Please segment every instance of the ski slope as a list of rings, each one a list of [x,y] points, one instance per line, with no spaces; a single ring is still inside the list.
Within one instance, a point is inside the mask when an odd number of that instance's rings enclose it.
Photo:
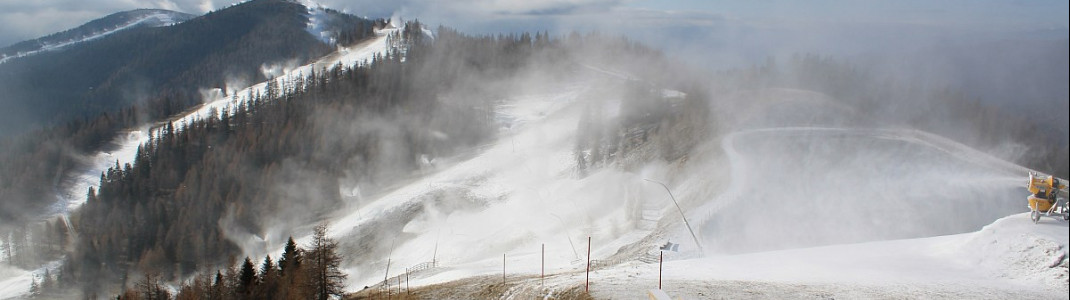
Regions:
[[[498,108],[502,120],[518,120],[498,140],[472,155],[380,195],[367,195],[352,204],[354,209],[331,222],[330,235],[343,242],[352,291],[385,286],[396,291],[399,284],[443,298],[502,297],[532,298],[566,294],[583,286],[589,235],[596,271],[591,274],[594,298],[640,298],[657,283],[657,265],[639,260],[666,242],[680,243],[681,251],[666,254],[666,291],[675,298],[778,298],[815,297],[866,298],[1066,298],[1067,222],[1046,218],[1037,226],[1026,217],[1024,182],[1028,170],[937,135],[913,130],[856,126],[848,110],[813,92],[793,90],[763,91],[768,103],[740,110],[752,116],[738,116],[727,135],[697,148],[686,166],[653,163],[631,172],[606,167],[585,177],[576,175],[571,153],[581,104],[593,96],[589,86],[550,88],[553,92],[517,95]],[[666,180],[707,250],[700,254],[663,189],[642,179]],[[540,281],[544,245],[546,280]],[[772,117],[778,114],[804,114],[786,118]],[[594,69],[608,79],[620,77]],[[432,261],[437,267],[423,270]]]
[[[1066,299],[1067,263],[1066,257],[1067,223],[1050,219],[1034,225],[1027,214],[1014,214],[1000,219],[976,232],[916,239],[896,240],[729,255],[715,255],[702,258],[681,259],[676,252],[666,252],[664,265],[660,269],[661,289],[673,299],[847,298],[852,299],[895,298],[1016,299]],[[583,267],[549,273],[540,279],[538,269],[511,272],[502,285],[501,270],[485,270],[482,275],[452,280],[448,271],[428,276],[420,273],[412,277],[407,293],[438,298],[456,299],[481,297],[522,298],[569,297],[583,291],[588,279]],[[590,294],[595,299],[624,299],[643,298],[660,283],[658,262],[648,263],[632,261],[606,268],[595,268],[589,276]],[[372,296],[379,291],[365,291]]]
[[[0,264],[0,299],[16,299],[29,292],[33,278],[32,272],[9,266],[5,264]]]
[[[129,130],[114,141],[109,149],[96,154],[88,159],[90,167],[62,184],[63,189],[59,193],[59,201],[54,210],[55,213],[64,213],[83,204],[86,199],[86,193],[89,187],[98,188],[101,173],[114,166],[133,162],[138,147],[148,140],[150,131],[159,129],[165,122],[151,126],[145,126]],[[378,32],[375,38],[350,47],[345,47],[313,63],[295,68],[283,70],[283,74],[270,80],[282,87],[282,82],[311,74],[313,70],[320,71],[338,64],[349,65],[368,63],[376,54],[384,54],[388,50],[387,35],[397,29],[388,29]],[[249,95],[264,94],[270,81],[243,88],[230,90],[227,94],[231,97],[223,96],[222,90],[215,89],[206,93],[205,103],[170,119],[177,130],[181,130],[182,124],[188,124],[214,115],[218,117],[221,112],[242,105],[247,101]]]
[[[383,232],[377,251],[349,253],[350,287],[361,287],[404,272],[405,268],[434,260],[442,264],[468,266],[456,269],[452,275],[458,277],[481,274],[481,270],[498,268],[502,253],[508,252],[515,258],[531,255],[543,243],[547,243],[548,258],[565,266],[578,257],[572,246],[580,247],[583,236],[599,231],[610,231],[615,223],[624,221],[624,208],[603,209],[601,214],[587,214],[601,207],[613,207],[611,200],[634,198],[636,191],[629,189],[591,189],[587,187],[613,184],[631,175],[622,172],[606,171],[581,179],[573,176],[574,162],[571,151],[580,110],[574,108],[578,97],[584,93],[584,86],[579,84],[548,93],[520,96],[499,108],[500,119],[512,122],[500,140],[483,148],[471,159],[443,166],[435,172],[379,196],[354,204],[355,210],[331,222],[329,234],[343,242],[343,249],[357,246],[345,242],[353,237],[368,235],[368,228]],[[380,225],[384,217],[405,220],[396,227]],[[394,267],[387,271],[388,258]],[[593,230],[578,229],[591,226]],[[407,213],[416,209],[421,213]]]
[[[266,94],[268,85],[273,82],[282,88],[284,82],[306,76],[315,71],[322,71],[340,63],[347,66],[369,63],[375,55],[385,55],[390,48],[387,42],[387,36],[398,29],[391,28],[378,31],[375,38],[350,47],[344,47],[310,64],[283,70],[284,75],[238,90],[230,90],[225,97],[221,90],[217,89],[206,93],[206,102],[190,111],[171,119],[177,129],[183,124],[187,124],[204,119],[212,115],[218,115],[225,110],[234,108],[240,105],[244,105],[249,99],[248,95]]]
[[[39,280],[46,274],[46,270],[52,274],[56,274],[56,270],[60,267],[61,261],[52,261],[34,270],[25,270],[5,264],[0,264],[0,300],[13,299],[23,299],[26,294],[30,291],[32,280]]]
[[[1015,214],[998,220],[976,232],[936,237],[829,246],[667,261],[662,272],[664,290],[673,298],[880,298],[1065,299],[1067,292],[1066,253],[1068,228],[1066,222],[1048,219],[1034,225],[1027,214]],[[657,287],[658,265],[632,263],[592,273],[591,295],[596,298],[636,298]]]
[[[99,152],[90,157],[83,158],[88,163],[84,170],[73,170],[72,175],[68,176],[64,181],[57,185],[56,200],[52,206],[50,216],[65,216],[85,203],[90,188],[98,189],[102,174],[110,168],[132,162],[140,145],[148,141],[148,126],[137,127],[120,133],[118,137],[106,146],[105,150]]]

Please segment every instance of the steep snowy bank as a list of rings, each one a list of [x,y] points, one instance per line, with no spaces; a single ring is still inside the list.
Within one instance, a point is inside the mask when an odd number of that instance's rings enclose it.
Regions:
[[[514,270],[534,271],[539,267],[529,259],[539,257],[542,243],[546,245],[548,270],[569,268],[586,252],[586,236],[599,236],[593,252],[601,257],[609,256],[620,247],[635,241],[649,231],[637,228],[645,201],[652,201],[655,212],[665,205],[657,186],[645,186],[640,175],[614,170],[603,170],[582,178],[575,175],[575,159],[572,152],[576,128],[581,112],[576,105],[593,98],[585,83],[554,88],[552,92],[524,95],[506,101],[498,110],[501,120],[512,122],[497,142],[481,149],[470,159],[450,165],[382,195],[373,195],[364,203],[354,203],[354,211],[331,222],[331,235],[341,240],[349,263],[351,288],[357,288],[383,280],[384,273],[393,276],[404,273],[406,268],[434,260],[443,265],[458,266],[442,276],[460,278],[500,269],[501,255],[506,254],[506,260],[517,262]]]

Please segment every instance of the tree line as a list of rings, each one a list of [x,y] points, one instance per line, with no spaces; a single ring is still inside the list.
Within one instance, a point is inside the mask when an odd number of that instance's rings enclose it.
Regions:
[[[322,224],[314,228],[312,238],[306,248],[300,248],[290,236],[281,255],[277,261],[269,255],[256,262],[247,257],[239,264],[231,264],[227,268],[213,272],[204,272],[180,284],[174,294],[168,287],[168,282],[157,271],[149,271],[117,295],[117,299],[141,300],[254,299],[310,299],[325,300],[333,296],[340,297],[344,295],[347,275],[341,270],[342,256],[338,248],[338,242],[327,236],[327,226]],[[29,298],[47,298],[59,296],[57,281],[47,269],[40,280],[34,278],[31,284]]]

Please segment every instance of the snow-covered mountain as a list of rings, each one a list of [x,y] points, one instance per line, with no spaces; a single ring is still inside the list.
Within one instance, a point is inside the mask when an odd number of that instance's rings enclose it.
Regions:
[[[327,185],[344,200],[341,206],[304,221],[264,216],[261,227],[240,225],[228,218],[207,225],[249,257],[278,257],[288,235],[308,245],[307,227],[328,224],[328,235],[340,242],[349,291],[371,297],[403,290],[429,298],[640,298],[659,286],[673,298],[791,298],[804,297],[889,298],[1063,298],[1067,292],[1068,227],[1066,221],[1048,218],[1035,225],[1026,218],[1024,182],[1028,169],[933,133],[879,123],[873,115],[818,91],[783,88],[733,88],[698,109],[686,105],[691,95],[612,64],[589,63],[573,52],[580,62],[557,70],[547,66],[555,59],[525,61],[527,69],[493,78],[465,77],[473,87],[495,91],[482,116],[496,125],[496,135],[480,145],[448,155],[425,153],[400,159],[417,161],[419,170],[382,183],[341,177]],[[324,53],[302,59],[260,63],[258,80],[201,87],[196,107],[127,128],[105,148],[83,157],[85,164],[60,180],[51,213],[63,219],[87,203],[86,190],[98,190],[108,168],[136,163],[148,140],[189,130],[185,127],[208,119],[227,129],[238,107],[251,107],[265,95],[299,91],[310,74],[353,71],[331,66],[363,66],[390,53],[402,53],[399,33],[427,31],[379,23],[372,37],[355,44],[344,43],[346,35],[330,25],[352,19],[308,1],[261,1],[283,3],[300,27],[287,28]],[[431,127],[409,136],[384,120],[352,121],[366,116],[332,115],[338,107],[312,109],[307,119],[318,126],[339,122],[351,126],[329,127],[317,144],[301,145],[339,155],[331,142],[358,143],[342,137],[379,130],[407,139],[449,140],[455,138]],[[58,259],[31,271],[0,266],[0,298],[24,296],[34,278],[64,263]],[[427,94],[433,103],[472,108],[463,89]],[[713,121],[702,128],[676,128],[674,120],[691,118],[688,109],[711,111]],[[257,188],[287,190],[306,198],[296,176],[263,182]],[[434,68],[482,68],[487,66],[447,60]],[[406,153],[387,139],[373,151]],[[609,143],[610,155],[580,144],[592,141]],[[288,157],[280,164],[240,170],[253,173],[296,163]],[[304,208],[308,203],[280,205],[263,200],[285,217],[285,208]],[[261,145],[286,145],[274,135],[260,135]],[[226,212],[257,211],[263,207],[229,205]],[[388,109],[403,115],[419,110],[412,104]],[[231,177],[200,184],[238,186]],[[205,172],[223,172],[229,166],[213,165]],[[161,198],[184,191],[168,190],[155,195]],[[635,99],[650,101],[634,112]],[[346,78],[355,82],[382,80],[357,77]],[[256,120],[242,124],[265,124],[278,120]],[[409,74],[429,70],[397,68]],[[156,238],[173,235],[161,229]],[[378,99],[371,92],[358,98]],[[691,140],[674,139],[677,132]],[[635,90],[650,98],[636,98]]]
[[[0,100],[0,136],[10,136],[38,126],[60,124],[85,117],[95,117],[105,112],[113,113],[137,104],[157,118],[173,114],[200,102],[199,89],[222,88],[225,84],[246,85],[265,80],[273,74],[262,72],[264,67],[279,65],[301,65],[333,51],[338,44],[351,45],[372,36],[373,21],[320,7],[307,7],[293,1],[265,0],[246,2],[198,16],[159,10],[137,10],[114,14],[68,31],[13,45],[0,51],[0,89],[8,95]]]
[[[56,51],[75,44],[98,39],[111,34],[125,30],[142,27],[159,27],[177,24],[196,17],[193,15],[174,11],[158,9],[140,9],[116,13],[94,20],[75,28],[36,39],[20,42],[0,49],[0,64],[17,58],[36,54],[45,51]]]

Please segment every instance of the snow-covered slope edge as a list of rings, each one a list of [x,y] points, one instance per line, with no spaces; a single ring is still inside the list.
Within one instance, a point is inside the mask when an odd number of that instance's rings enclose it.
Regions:
[[[960,249],[961,255],[959,259],[966,264],[989,270],[1000,277],[1054,288],[1065,296],[1070,289],[1068,285],[1068,236],[1070,229],[1066,221],[1044,218],[1036,224],[1032,223],[1027,213],[1023,213],[1006,217],[997,221],[978,232],[964,236],[965,241]]]
[[[862,286],[869,288],[856,291],[839,291],[831,295],[835,298],[910,297],[960,297],[998,298],[1002,295],[1031,298],[1065,298],[1067,291],[1067,242],[1070,235],[1066,222],[1047,219],[1039,224],[1033,224],[1025,213],[1003,218],[977,232],[948,236],[798,249],[667,262],[663,274],[669,282],[702,281],[742,281],[780,284]],[[631,293],[624,285],[612,284],[614,288],[596,289],[594,295],[623,295]],[[694,295],[701,290],[675,286],[667,290],[674,296]],[[638,268],[641,274],[635,278],[656,278],[656,271],[647,266]],[[605,280],[637,281],[613,276],[611,271],[605,273]],[[622,266],[616,271],[623,271],[634,267]]]
[[[1065,299],[1067,292],[1067,223],[1048,219],[1034,225],[1026,214],[1016,214],[1001,219],[977,232],[927,238],[885,241],[690,259],[674,260],[674,252],[666,252],[666,260],[660,272],[662,289],[673,298],[690,299],[726,298],[735,299],[796,298],[856,298]],[[583,290],[586,278],[582,266],[562,272],[550,272],[544,280],[539,278],[537,269],[526,274],[510,274],[507,285],[501,286],[501,276],[469,277],[457,280],[435,280],[449,277],[438,275],[414,277],[413,294],[460,297],[471,296],[474,291],[486,291],[508,297],[541,297],[561,295]],[[645,263],[635,261],[595,270],[590,273],[590,296],[600,299],[624,299],[645,297],[648,291],[659,287],[659,266],[657,262]],[[500,285],[492,291],[480,287]]]

